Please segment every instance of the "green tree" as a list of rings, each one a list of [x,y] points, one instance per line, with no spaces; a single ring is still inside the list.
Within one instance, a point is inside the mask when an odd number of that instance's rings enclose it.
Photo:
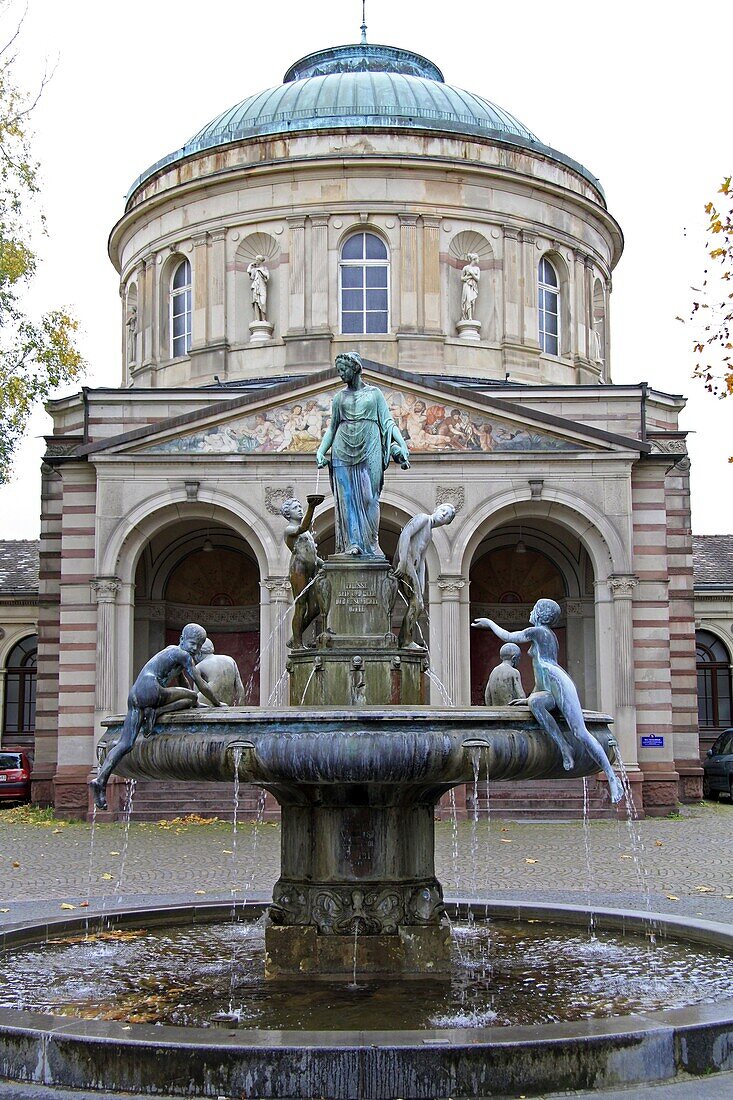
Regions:
[[[14,76],[20,23],[0,51],[0,485],[9,480],[14,452],[25,430],[33,407],[46,398],[59,386],[76,380],[86,366],[74,342],[79,322],[64,308],[53,309],[38,318],[32,318],[24,307],[23,297],[37,270],[38,257],[33,245],[34,229],[45,232],[45,222],[38,210],[38,165],[32,155],[29,119],[46,83],[44,76],[37,94],[31,95],[21,89]],[[1,0],[0,16],[8,15],[8,0]]]
[[[722,198],[706,205],[705,210],[708,217],[707,236],[707,250],[713,266],[706,270],[702,287],[697,291],[699,298],[693,302],[692,316],[697,328],[694,345],[697,362],[693,374],[702,380],[708,391],[721,398],[733,396],[733,177],[729,176],[723,182],[718,193]]]

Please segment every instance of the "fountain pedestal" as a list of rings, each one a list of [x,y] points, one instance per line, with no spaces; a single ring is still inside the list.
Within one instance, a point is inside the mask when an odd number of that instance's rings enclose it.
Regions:
[[[326,562],[320,582],[328,605],[326,621],[314,648],[293,649],[286,665],[290,678],[290,701],[292,705],[330,706],[369,705],[420,705],[426,701],[425,674],[428,667],[428,652],[424,646],[399,647],[391,626],[391,613],[398,597],[397,584],[387,560],[335,555]]]

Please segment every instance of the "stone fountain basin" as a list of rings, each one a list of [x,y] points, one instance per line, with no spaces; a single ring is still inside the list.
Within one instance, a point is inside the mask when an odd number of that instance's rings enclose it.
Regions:
[[[131,753],[121,761],[115,772],[123,778],[225,781],[233,779],[236,756],[240,781],[262,785],[277,794],[313,787],[364,785],[371,787],[412,788],[416,797],[435,796],[476,778],[498,780],[575,778],[596,774],[599,767],[580,745],[575,744],[575,769],[565,772],[559,752],[524,707],[454,709],[450,708],[390,706],[354,709],[288,707],[272,711],[261,708],[204,708],[162,717],[151,737],[139,737]],[[608,715],[584,711],[587,727],[613,762],[614,752]],[[122,715],[105,720],[107,730],[97,749],[100,763],[121,729]]]
[[[107,1097],[112,1090],[168,1096],[299,1098],[394,1100],[398,1097],[426,1100],[527,1094],[636,1084],[639,1088],[683,1074],[702,1074],[733,1069],[733,1001],[569,1023],[524,1026],[412,1031],[283,1031],[195,1028],[109,1022],[0,1009],[0,1078],[100,1091]],[[667,915],[595,908],[596,929],[647,933],[717,947],[725,956],[733,950],[731,926]],[[588,927],[591,910],[564,905],[474,899],[447,903],[454,919],[471,906],[486,916]],[[105,927],[153,927],[228,919],[232,901],[161,908],[140,908],[104,914]],[[7,950],[95,927],[100,914],[11,925],[0,934],[0,949]],[[240,909],[242,917],[255,918],[263,911],[262,903],[250,903]]]

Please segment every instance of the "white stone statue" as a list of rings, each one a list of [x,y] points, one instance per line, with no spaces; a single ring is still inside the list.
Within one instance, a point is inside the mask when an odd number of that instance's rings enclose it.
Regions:
[[[517,667],[521,654],[520,647],[513,643],[507,643],[501,647],[499,655],[502,662],[491,671],[485,691],[485,705],[490,706],[507,706],[516,700],[522,700],[526,698],[520,674]]]
[[[251,281],[251,297],[255,321],[267,322],[267,286],[270,276],[269,270],[266,265],[264,256],[258,255],[252,263],[247,267],[247,273]]]
[[[419,619],[424,611],[424,596],[426,573],[425,557],[432,538],[433,528],[452,523],[456,513],[453,504],[445,503],[439,506],[431,516],[422,512],[409,521],[400,535],[393,571],[398,582],[399,592],[406,605],[406,609],[399,635],[399,646],[405,648],[418,648],[419,644],[413,636],[419,625]]]
[[[466,255],[466,263],[462,270],[461,278],[462,284],[461,317],[462,321],[475,321],[474,308],[478,297],[481,274],[479,264],[479,258],[477,254],[472,253]]]
[[[197,671],[210,687],[212,691],[221,702],[228,706],[241,706],[246,704],[245,693],[236,661],[232,657],[222,654],[215,654],[213,643],[208,638],[201,647],[196,663]],[[199,705],[210,705],[203,695],[199,694]]]
[[[137,318],[137,305],[131,305],[125,322],[127,330],[127,364],[135,362],[136,350]]]
[[[596,362],[603,363],[604,359],[601,335],[597,327],[594,324],[590,329],[590,349],[591,359]]]

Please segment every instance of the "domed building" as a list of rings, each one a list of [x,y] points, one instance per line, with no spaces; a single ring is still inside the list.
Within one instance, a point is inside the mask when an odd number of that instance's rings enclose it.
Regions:
[[[499,643],[469,626],[477,614],[522,627],[537,596],[551,596],[562,605],[561,652],[588,708],[610,713],[641,812],[663,813],[700,792],[688,464],[678,418],[685,399],[640,385],[613,385],[610,322],[612,276],[624,239],[593,173],[543,142],[513,116],[477,94],[447,84],[436,64],[411,51],[363,42],[313,53],[290,66],[282,84],[242,100],[136,178],[108,245],[120,281],[121,387],[89,390],[51,404],[54,427],[44,464],[34,796],[71,815],[87,812],[87,784],[104,715],[123,710],[134,673],[189,620],[203,623],[219,651],[237,658],[250,702],[287,702],[288,560],[281,506],[289,497],[327,491],[314,528],[323,553],[333,550],[333,501],[314,461],[338,383],[332,364],[339,351],[356,350],[364,359],[366,378],[381,387],[414,457],[411,471],[389,470],[382,498],[382,546],[389,555],[406,520],[447,500],[458,510],[453,525],[436,530],[429,560],[430,702],[480,706]],[[140,787],[135,811],[155,815],[204,806],[202,792]],[[535,786],[522,792],[559,805],[557,792]],[[525,656],[520,670],[528,692],[533,678]]]

